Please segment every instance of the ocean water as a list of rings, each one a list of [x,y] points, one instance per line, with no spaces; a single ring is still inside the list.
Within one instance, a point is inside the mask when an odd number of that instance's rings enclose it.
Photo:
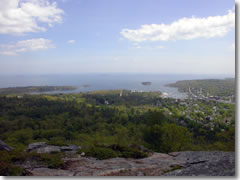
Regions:
[[[27,86],[77,86],[79,89],[72,91],[66,91],[62,93],[85,92],[99,90],[107,90],[122,89],[142,91],[159,91],[168,93],[169,97],[178,98],[185,98],[186,94],[178,92],[177,88],[166,87],[166,84],[173,83],[179,80],[203,79],[216,78],[221,79],[229,77],[225,75],[195,75],[159,74],[99,74],[94,73],[90,74],[80,74],[48,75],[0,75],[0,88],[12,87]],[[153,82],[150,86],[145,86],[141,84],[145,81]],[[89,85],[88,87],[84,87],[84,85]],[[57,93],[56,91],[51,93]]]

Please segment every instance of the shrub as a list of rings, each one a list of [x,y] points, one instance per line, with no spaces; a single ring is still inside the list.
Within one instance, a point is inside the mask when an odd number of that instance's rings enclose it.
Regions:
[[[161,151],[165,153],[167,153],[177,151],[181,151],[185,148],[186,148],[188,144],[190,144],[192,139],[192,135],[188,130],[186,127],[179,126],[175,124],[164,124],[160,129],[161,133],[162,131],[161,140]]]
[[[5,151],[0,151],[0,163],[2,163],[3,167],[2,168],[0,167],[2,171],[7,168],[12,168],[16,170],[18,170],[20,169],[16,166],[12,165],[12,163],[19,162],[17,163],[21,163],[28,159],[35,160],[42,162],[48,166],[50,168],[59,168],[63,167],[64,163],[61,158],[61,154],[60,153],[56,154],[49,154],[47,153],[43,154],[33,153],[29,153],[14,151],[7,152]],[[9,172],[13,172],[11,171],[9,170]]]
[[[148,154],[144,152],[142,152],[135,148],[125,147],[127,146],[121,146],[113,144],[114,145],[112,145],[109,147],[116,151],[119,151],[119,157],[130,158],[134,158],[138,159],[140,158],[144,158],[148,156]]]
[[[119,157],[130,158],[134,158],[138,159],[140,158],[144,158],[148,156],[148,154],[144,152],[142,152],[136,149],[127,147],[125,146],[121,146],[114,144],[107,147],[99,146],[95,147],[95,146],[89,148],[81,149],[80,149],[78,153],[80,153],[84,152],[86,156],[92,157],[96,157],[98,159],[105,159]]]
[[[13,165],[12,162],[14,162],[16,160],[20,160],[25,159],[21,153],[13,152],[0,151],[0,176],[17,176],[24,175],[26,173],[24,169],[20,167]]]
[[[43,162],[49,167],[47,168],[62,168],[64,166],[64,162],[61,157],[61,154],[60,153],[56,154],[52,154],[44,153],[46,154],[41,154],[40,157]]]
[[[127,148],[125,148],[124,151],[121,152],[121,156],[119,157],[129,158],[133,158],[137,159],[144,158],[148,156],[148,154],[144,152],[142,152],[138,150]]]
[[[12,165],[11,163],[7,162],[0,161],[0,176],[18,176],[25,175],[26,173],[24,169],[20,167]]]
[[[93,157],[94,157],[100,160],[105,159],[107,159],[111,158],[118,157],[118,153],[109,148],[101,147],[89,147],[91,148],[81,149],[80,149],[78,153],[80,153],[84,152],[86,156]]]
[[[66,139],[62,137],[55,137],[51,138],[51,139],[48,143],[49,145],[62,146],[67,146],[66,142],[65,144],[66,140]]]

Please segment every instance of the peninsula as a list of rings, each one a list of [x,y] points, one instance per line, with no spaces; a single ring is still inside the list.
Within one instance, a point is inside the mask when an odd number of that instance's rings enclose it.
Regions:
[[[77,87],[73,86],[27,86],[25,87],[12,87],[4,88],[0,88],[0,94],[21,94],[36,93],[40,93],[56,91],[69,91],[77,89]]]

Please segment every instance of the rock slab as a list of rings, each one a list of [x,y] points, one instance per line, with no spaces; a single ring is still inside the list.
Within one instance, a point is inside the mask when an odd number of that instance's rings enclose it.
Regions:
[[[35,143],[29,144],[27,150],[26,148],[26,152],[30,152],[45,153],[54,153],[61,152],[76,153],[81,147],[79,146],[70,144],[66,146],[59,146],[49,145],[45,142],[39,142]]]
[[[4,150],[7,151],[11,151],[13,148],[4,143],[1,139],[0,141],[0,151]]]
[[[204,152],[206,151],[198,152],[194,152],[188,151],[190,152],[181,152],[176,155],[177,159],[185,161],[185,168],[173,171],[165,174],[165,176],[235,176],[235,153],[233,152]]]
[[[196,152],[186,151],[188,152],[179,152],[167,154],[159,153],[154,153],[149,157],[141,159],[137,159],[115,158],[103,160],[98,160],[94,158],[84,157],[79,156],[64,159],[65,163],[65,169],[59,169],[37,168],[31,167],[30,171],[33,175],[38,176],[106,176],[235,176],[235,152],[208,152],[204,151]]]

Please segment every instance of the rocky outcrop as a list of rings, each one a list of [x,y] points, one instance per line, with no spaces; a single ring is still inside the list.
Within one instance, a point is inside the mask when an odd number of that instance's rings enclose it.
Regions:
[[[39,142],[35,143],[29,144],[27,149],[26,152],[30,152],[45,153],[55,153],[59,152],[76,153],[81,147],[79,146],[70,144],[66,146],[58,146],[48,145],[47,143],[43,142]]]
[[[54,153],[61,152],[61,148],[58,146],[47,145],[46,147],[42,147],[35,150],[35,152],[40,153]]]
[[[35,143],[29,144],[27,149],[26,152],[31,152],[40,148],[46,147],[47,146],[46,142],[37,142]]]
[[[38,176],[235,176],[235,152],[188,152],[180,152],[167,154],[159,153],[154,153],[149,157],[141,159],[135,159],[115,158],[103,160],[98,160],[94,158],[81,157],[80,155],[75,155],[75,157],[68,158],[64,158],[65,164],[65,169],[51,169],[44,167],[32,167],[28,169],[33,175]]]
[[[207,152],[203,151],[205,152],[186,152],[174,153],[171,155],[175,155],[177,159],[185,161],[185,168],[179,169],[165,174],[165,176],[234,176],[235,174],[235,153],[231,152]]]
[[[81,147],[76,145],[72,145],[70,144],[67,146],[61,146],[60,148],[61,152],[69,152],[76,153],[80,148],[81,150]]]
[[[4,143],[1,139],[0,142],[0,151],[5,150],[5,151],[9,151],[13,149],[13,148]]]

